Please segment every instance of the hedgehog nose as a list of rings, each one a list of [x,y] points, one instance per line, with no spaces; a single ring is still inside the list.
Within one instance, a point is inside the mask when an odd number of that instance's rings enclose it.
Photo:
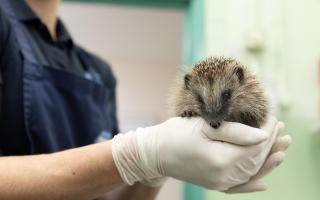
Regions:
[[[216,129],[220,127],[221,123],[219,122],[212,122],[211,121],[210,126]]]

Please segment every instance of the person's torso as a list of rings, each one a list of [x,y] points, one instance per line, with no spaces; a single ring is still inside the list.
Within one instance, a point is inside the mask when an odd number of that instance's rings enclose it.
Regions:
[[[26,131],[23,89],[24,85],[23,80],[23,73],[24,57],[21,52],[21,48],[17,41],[15,31],[6,15],[2,12],[1,21],[6,26],[2,34],[6,36],[5,43],[2,47],[1,61],[0,65],[2,69],[4,86],[3,93],[2,128],[2,132],[0,137],[5,138],[6,143],[14,143],[15,148],[11,150],[10,154],[25,154],[30,147],[30,140]],[[49,66],[57,70],[61,70],[77,76],[83,76],[86,71],[86,65],[91,65],[101,76],[106,89],[114,92],[115,80],[109,67],[99,59],[91,55],[75,45],[73,43],[70,37],[59,20],[57,27],[57,40],[53,42],[47,29],[37,18],[23,22],[23,24],[28,32],[28,36],[30,40],[30,45],[37,60],[40,64]],[[113,124],[111,130],[115,134],[118,125]],[[84,57],[85,63],[80,59],[79,52]],[[110,115],[115,115],[115,113],[110,113]],[[115,119],[112,123],[116,123]],[[107,118],[112,116],[106,116]],[[70,147],[76,147],[76,145]]]

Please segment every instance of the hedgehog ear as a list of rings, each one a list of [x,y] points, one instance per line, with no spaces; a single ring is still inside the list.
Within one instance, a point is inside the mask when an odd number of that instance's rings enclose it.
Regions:
[[[190,74],[186,74],[184,77],[184,82],[186,89],[190,89],[190,84],[192,77]]]
[[[242,84],[244,81],[244,72],[242,67],[237,66],[234,70],[234,74],[238,77],[239,82]]]

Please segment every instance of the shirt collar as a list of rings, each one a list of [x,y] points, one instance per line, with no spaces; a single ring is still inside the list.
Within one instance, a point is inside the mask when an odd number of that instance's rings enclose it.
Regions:
[[[73,47],[74,44],[72,39],[71,36],[61,20],[59,19],[58,19],[56,28],[57,36],[57,41],[65,44],[69,47]]]
[[[10,0],[11,6],[15,15],[16,19],[22,22],[30,23],[34,22],[39,23],[41,23],[41,21],[34,11],[33,11],[25,1],[26,0]],[[71,37],[69,33],[63,23],[60,19],[58,19],[57,24],[56,30],[57,32],[57,41],[65,44],[71,47],[73,46],[73,42]]]
[[[26,21],[35,20],[39,20],[38,16],[37,16],[24,0],[10,0],[11,5],[12,9],[15,14],[16,19],[18,19],[20,21]]]

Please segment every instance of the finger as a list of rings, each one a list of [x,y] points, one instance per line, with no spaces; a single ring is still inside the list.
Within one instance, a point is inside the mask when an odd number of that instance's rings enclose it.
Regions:
[[[271,149],[277,138],[277,135],[280,129],[283,127],[281,123],[276,122],[275,125],[273,120],[269,121],[266,126],[265,124],[263,127],[264,131],[268,134],[268,139],[258,145],[250,146],[251,150],[252,151],[247,151],[249,154],[248,156],[253,156],[256,160],[259,157],[264,160],[269,154]],[[250,155],[252,154],[253,152],[253,155]]]
[[[274,145],[273,145],[271,149],[270,154],[275,153],[273,152],[285,151],[291,143],[292,141],[291,136],[287,135],[286,135],[282,137],[277,139],[277,140]]]
[[[231,188],[224,192],[231,194],[234,193],[255,192],[258,191],[263,191],[267,189],[267,185],[266,185],[260,181],[259,180],[267,174],[269,173],[284,160],[285,154],[282,152],[277,152],[270,156],[269,157],[263,166],[257,174],[248,181],[248,182],[238,186]]]
[[[264,191],[268,189],[268,186],[264,183],[260,181],[250,181],[246,183],[238,186],[236,186],[225,191],[224,192],[229,194],[242,193],[248,193],[253,192]]]
[[[285,128],[285,126],[284,122],[280,121],[281,122],[278,122],[279,129],[278,130],[277,137],[279,137]]]
[[[268,133],[264,130],[248,126],[240,123],[230,122],[223,122],[221,126],[217,129],[214,129],[206,123],[204,123],[204,125],[202,129],[202,132],[209,138],[213,140],[215,140],[222,141],[239,145],[253,145],[258,144],[264,141],[268,138]]]
[[[261,168],[269,157],[271,148],[275,142],[278,131],[280,129],[283,127],[281,123],[276,123],[276,126],[270,131],[268,132],[271,134],[265,142],[263,142],[260,144],[252,146],[250,146],[251,150],[247,151],[248,153],[248,155],[253,162],[254,166],[253,174],[256,174]],[[270,124],[269,127],[271,127]]]
[[[262,178],[269,173],[276,167],[282,163],[285,157],[285,153],[280,151],[281,152],[277,152],[270,155],[257,174],[250,179],[253,180],[258,180]]]
[[[283,123],[281,122],[276,122],[274,119],[276,118],[272,118],[263,126],[263,130],[270,134],[269,135],[268,140],[256,146],[257,149],[263,150],[264,153],[262,154],[258,153],[257,156],[261,156],[266,158],[270,151],[277,138],[277,136],[280,131],[283,127]],[[255,148],[254,146],[253,148]],[[258,150],[257,152],[259,152]]]
[[[278,122],[276,118],[272,116],[268,116],[267,120],[266,121],[261,127],[261,129],[265,130],[266,132],[271,133],[273,132],[276,126],[276,125],[280,125],[279,127],[281,128],[283,125],[283,123]]]

